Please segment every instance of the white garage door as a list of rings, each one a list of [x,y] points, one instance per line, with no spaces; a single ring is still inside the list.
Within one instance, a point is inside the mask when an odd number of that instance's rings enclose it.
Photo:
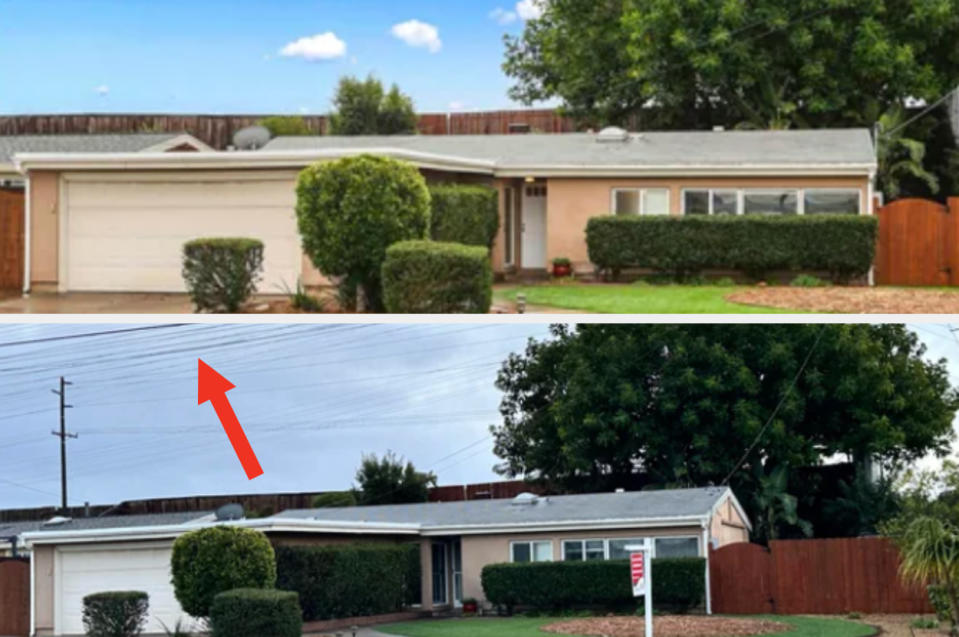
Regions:
[[[82,635],[84,631],[82,620],[82,600],[84,596],[97,592],[123,590],[139,590],[149,594],[149,620],[145,628],[146,633],[164,633],[160,620],[172,628],[181,617],[185,624],[193,621],[182,610],[175,598],[170,579],[171,544],[140,543],[134,548],[122,548],[90,550],[61,549],[58,553],[58,567],[55,576],[57,617],[55,632],[64,635]]]
[[[73,291],[185,292],[181,272],[183,244],[192,238],[229,236],[256,238],[264,242],[264,274],[259,286],[260,293],[281,294],[294,287],[301,270],[301,253],[295,218],[294,174],[285,172],[279,175],[190,175],[113,179],[74,176],[67,179],[63,195],[64,245],[61,250],[61,289]]]

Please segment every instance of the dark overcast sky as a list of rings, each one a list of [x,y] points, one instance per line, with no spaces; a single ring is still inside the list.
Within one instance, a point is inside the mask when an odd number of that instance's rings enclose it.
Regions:
[[[82,338],[11,344],[93,332],[131,329],[131,325],[0,324],[0,508],[52,505],[59,503],[59,442],[50,432],[58,427],[57,396],[51,393],[62,373],[73,385],[68,388],[68,429],[80,437],[68,442],[70,503],[111,503],[126,499],[205,494],[348,489],[362,453],[393,451],[438,474],[441,485],[497,479],[488,427],[497,422],[500,393],[493,384],[499,365],[509,352],[521,350],[529,337],[546,337],[546,325],[409,325],[186,325]],[[266,473],[248,482],[210,404],[196,405],[196,369],[199,356],[238,386],[228,396]],[[954,382],[959,384],[959,344],[946,325],[917,325],[912,327],[928,346],[930,358],[948,358]]]

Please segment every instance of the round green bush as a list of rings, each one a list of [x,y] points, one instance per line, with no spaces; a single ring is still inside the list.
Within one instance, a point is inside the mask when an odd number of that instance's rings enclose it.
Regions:
[[[392,313],[488,313],[492,300],[492,272],[488,251],[485,247],[430,241],[404,241],[389,247],[383,267],[384,298],[387,310]]]
[[[86,636],[91,637],[135,637],[140,635],[146,622],[149,605],[147,592],[138,591],[107,591],[88,595],[83,598],[82,619]]]
[[[242,588],[224,592],[215,596],[210,611],[211,637],[300,637],[302,633],[302,616],[297,593],[289,591]]]
[[[499,226],[498,193],[496,189],[483,185],[440,184],[430,186],[431,204],[431,236],[434,241],[453,242],[469,245],[492,247]]]
[[[259,531],[227,526],[216,526],[186,533],[174,541],[171,563],[175,596],[184,610],[194,617],[208,617],[214,597],[219,593],[238,588],[254,588],[269,589],[274,587],[276,582],[276,561],[273,548],[266,536]]]
[[[201,238],[187,242],[183,248],[183,264],[182,275],[189,293],[197,311],[224,312],[235,313],[240,307],[256,290],[256,286],[262,272],[264,244],[259,240],[247,238]]]
[[[424,179],[416,167],[409,163],[371,155],[361,155],[328,162],[317,163],[303,170],[298,177],[296,213],[304,251],[320,271],[329,276],[341,277],[345,286],[357,286],[362,292],[369,310],[382,311],[381,286],[381,268],[389,245],[406,239],[423,239],[428,236],[430,221],[430,196]]]

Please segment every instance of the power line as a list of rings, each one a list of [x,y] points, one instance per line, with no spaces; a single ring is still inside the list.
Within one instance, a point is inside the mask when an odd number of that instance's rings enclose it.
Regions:
[[[959,86],[949,91],[937,100],[925,108],[920,112],[902,123],[894,127],[888,131],[883,131],[881,134],[882,137],[890,136],[905,127],[917,120],[931,111],[951,97],[955,93],[959,90]]]
[[[187,324],[158,324],[131,328],[127,328],[58,336],[19,341],[12,341],[0,343],[0,347],[8,347],[60,341],[91,337],[95,337],[115,334],[180,327]]]

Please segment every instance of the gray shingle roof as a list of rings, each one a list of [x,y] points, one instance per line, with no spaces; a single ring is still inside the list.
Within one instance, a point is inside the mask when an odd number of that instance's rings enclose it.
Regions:
[[[648,167],[663,166],[811,165],[870,164],[876,162],[869,130],[864,129],[820,129],[777,131],[701,131],[649,132],[632,134],[626,142],[597,142],[595,134],[583,133],[561,134],[429,136],[299,136],[276,137],[263,147],[261,151],[381,148],[390,148],[495,162],[499,168],[535,165],[597,166],[607,165]]]
[[[184,524],[195,521],[206,516],[210,516],[214,512],[179,512],[171,513],[108,516],[84,518],[74,518],[67,522],[49,525],[41,521],[0,523],[0,538],[13,536],[28,532],[48,532],[72,530],[107,529],[159,526]]]
[[[422,525],[423,529],[440,526],[503,525],[529,523],[590,522],[627,519],[634,520],[706,516],[728,489],[718,487],[542,497],[536,504],[520,505],[509,499],[479,500],[452,502],[288,510],[278,514],[277,518],[314,519],[335,522],[366,522]]]
[[[85,134],[45,135],[20,135],[0,136],[0,164],[12,162],[12,156],[19,152],[138,152],[177,137],[181,133],[132,133],[128,134]]]

